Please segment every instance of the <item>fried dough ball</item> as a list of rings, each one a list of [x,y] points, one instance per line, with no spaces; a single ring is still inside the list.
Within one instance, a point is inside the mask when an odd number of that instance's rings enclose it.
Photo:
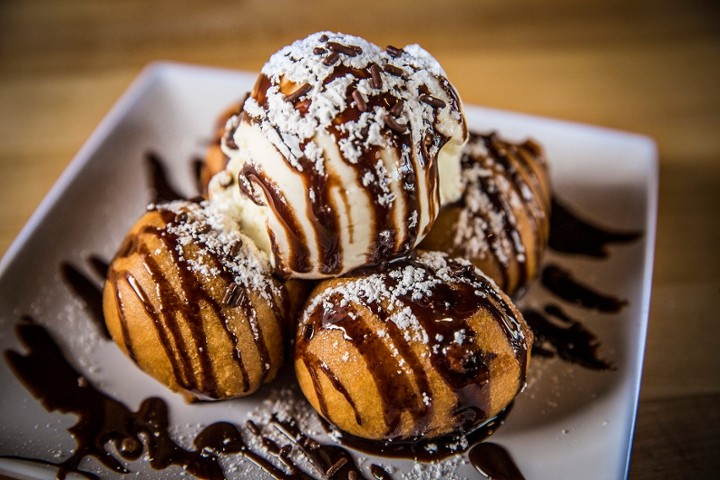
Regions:
[[[494,133],[486,135],[471,133],[462,158],[462,199],[442,209],[432,229],[419,248],[443,251],[451,255],[466,258],[485,272],[508,294],[513,295],[536,276],[548,243],[551,197],[546,161],[540,146],[533,142],[514,143],[501,139]]]
[[[268,260],[247,237],[224,225],[225,219],[212,211],[207,204],[179,201],[163,205],[151,206],[132,228],[111,264],[105,285],[103,306],[107,326],[115,342],[144,371],[174,391],[182,393],[189,399],[224,399],[248,395],[275,377],[282,360],[286,327],[285,322],[289,302],[285,288],[272,277]]]
[[[345,432],[370,440],[387,441],[437,437],[459,431],[469,431],[499,414],[524,386],[533,336],[520,313],[505,294],[477,268],[465,260],[453,259],[439,252],[419,252],[416,258],[391,265],[384,270],[359,272],[321,282],[307,301],[296,338],[294,361],[299,385],[310,403],[324,418]]]
[[[226,133],[226,124],[229,119],[241,112],[248,94],[243,99],[227,108],[216,120],[215,129],[212,140],[208,148],[202,161],[198,180],[201,194],[207,198],[209,183],[213,176],[226,168],[229,158],[222,150],[221,145]]]

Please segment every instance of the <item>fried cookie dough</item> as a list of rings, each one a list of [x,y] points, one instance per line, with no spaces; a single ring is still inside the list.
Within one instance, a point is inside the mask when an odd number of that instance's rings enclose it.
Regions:
[[[226,169],[229,158],[222,150],[222,143],[226,134],[226,125],[229,119],[240,112],[248,95],[246,94],[243,99],[227,108],[217,119],[213,136],[205,155],[202,160],[198,181],[201,194],[207,198],[210,181],[214,175]]]
[[[508,294],[513,295],[537,275],[548,242],[551,198],[546,159],[540,146],[531,140],[519,143],[503,140],[493,133],[486,135],[471,133],[469,142],[465,147],[462,160],[462,199],[442,209],[435,224],[419,248],[446,252],[451,255],[468,259],[492,278]]]
[[[440,252],[419,252],[416,258],[391,265],[382,270],[355,272],[347,276],[320,282],[307,301],[296,337],[295,368],[300,387],[311,404],[322,416],[343,431],[367,439],[385,441],[436,437],[459,431],[469,431],[500,413],[524,387],[533,336],[522,316],[506,295],[478,269],[466,260],[450,258]]]
[[[226,219],[213,213],[206,203],[179,201],[163,205],[151,206],[132,228],[111,264],[104,290],[104,311],[107,326],[115,342],[144,371],[174,391],[182,393],[188,398],[223,399],[248,395],[275,377],[282,360],[287,327],[284,323],[289,303],[284,286],[272,277],[267,257],[244,235],[223,225]]]

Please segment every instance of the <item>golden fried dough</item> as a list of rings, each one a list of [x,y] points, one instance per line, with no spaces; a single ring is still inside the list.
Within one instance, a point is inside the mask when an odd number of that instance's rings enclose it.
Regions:
[[[226,168],[229,158],[222,150],[222,143],[226,133],[226,125],[228,120],[233,116],[241,112],[247,95],[242,100],[232,105],[223,112],[216,121],[214,135],[203,159],[200,170],[199,181],[200,190],[202,195],[207,197],[208,191],[209,183],[213,176]]]
[[[507,406],[524,386],[533,336],[519,312],[504,293],[478,269],[466,260],[452,259],[439,252],[419,252],[415,259],[394,264],[382,270],[355,272],[347,276],[323,281],[313,291],[305,306],[296,338],[295,367],[300,387],[309,401],[322,416],[342,430],[359,437],[375,440],[411,440],[418,437],[431,438],[457,431],[468,431],[495,416]]]
[[[174,202],[166,205],[151,206],[132,228],[111,265],[104,290],[104,310],[107,326],[115,342],[143,370],[171,389],[190,397],[206,399],[222,399],[248,395],[273,378],[282,362],[285,331],[284,323],[289,302],[285,288],[272,277],[268,260],[246,236],[224,226],[225,218],[212,212],[205,203]]]
[[[514,143],[500,139],[494,134],[485,135],[471,133],[469,141],[465,147],[462,161],[463,193],[461,200],[442,209],[432,229],[418,248],[447,252],[451,255],[468,259],[492,278],[506,292],[511,296],[536,276],[548,242],[551,198],[546,161],[541,148],[533,142]]]

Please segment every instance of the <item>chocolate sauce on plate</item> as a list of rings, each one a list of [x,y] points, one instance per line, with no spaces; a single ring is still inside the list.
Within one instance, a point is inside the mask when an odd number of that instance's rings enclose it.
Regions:
[[[48,411],[78,414],[78,422],[68,430],[77,442],[77,446],[70,458],[55,464],[58,468],[57,478],[61,479],[71,472],[79,473],[89,478],[98,478],[78,467],[85,457],[93,457],[110,469],[119,473],[129,472],[107,447],[108,443],[112,444],[122,457],[130,460],[137,459],[146,447],[149,454],[151,465],[157,469],[175,465],[184,466],[190,473],[204,478],[215,479],[224,478],[218,462],[217,453],[233,453],[241,451],[244,447],[239,432],[226,424],[215,424],[208,427],[196,438],[196,450],[185,450],[173,441],[168,432],[167,406],[160,398],[149,398],[143,401],[138,411],[134,413],[124,405],[96,388],[81,375],[65,358],[61,350],[44,327],[34,322],[28,316],[16,325],[17,335],[29,351],[24,355],[14,350],[6,350],[4,358],[19,378]],[[144,448],[143,439],[147,442]]]
[[[77,414],[79,421],[68,430],[78,444],[71,456],[58,463],[10,456],[4,457],[56,465],[58,479],[64,479],[68,473],[76,473],[91,479],[100,478],[95,474],[81,469],[80,465],[84,458],[93,457],[109,469],[122,474],[131,473],[107,445],[112,445],[121,457],[128,460],[138,459],[145,451],[152,467],[157,470],[178,466],[198,477],[212,480],[225,478],[219,459],[220,455],[238,454],[246,457],[276,479],[311,479],[316,477],[299,467],[288,455],[293,448],[300,448],[317,468],[328,477],[349,478],[352,471],[357,479],[364,478],[347,450],[339,446],[322,444],[302,434],[293,421],[272,421],[284,429],[292,443],[276,448],[268,448],[272,440],[264,440],[266,452],[251,448],[244,439],[248,435],[262,435],[258,427],[247,430],[227,422],[217,422],[206,427],[195,436],[192,449],[183,448],[170,436],[167,404],[162,399],[151,397],[144,400],[137,411],[130,410],[127,406],[98,389],[70,364],[48,331],[28,317],[24,317],[16,326],[17,335],[28,351],[24,354],[11,350],[5,351],[5,359],[17,376],[48,411]],[[271,458],[279,459],[282,467],[273,462]]]
[[[543,313],[533,309],[528,309],[523,312],[525,319],[535,334],[535,341],[532,351],[533,355],[549,357],[557,355],[563,360],[580,365],[585,368],[596,370],[605,370],[613,368],[611,364],[599,357],[598,350],[600,343],[597,337],[578,320],[571,318],[557,305],[551,304],[546,306]]]
[[[109,262],[106,260],[96,255],[91,255],[88,259],[88,263],[96,275],[103,281],[105,280],[109,267]]]
[[[534,355],[549,357],[557,355],[561,359],[589,369],[598,370],[614,369],[611,363],[599,357],[598,352],[600,341],[580,320],[570,317],[556,304],[550,303],[545,305],[542,312],[535,309],[525,309],[523,315],[535,334],[535,343],[532,350]],[[592,224],[579,216],[553,195],[549,247],[555,251],[603,259],[609,255],[608,246],[615,243],[625,243],[638,239],[642,234],[638,232],[614,232]],[[625,300],[599,292],[575,278],[570,271],[556,264],[548,264],[542,270],[540,279],[543,286],[557,298],[588,310],[596,310],[602,313],[617,313],[629,303]]]
[[[627,303],[627,301],[618,299],[609,295],[603,294],[581,283],[573,277],[569,271],[557,265],[551,264],[544,267],[541,274],[541,278],[542,284],[556,296],[570,303],[575,304],[584,308],[597,310],[604,313],[615,313],[620,311]]]
[[[102,336],[106,339],[110,339],[110,335],[104,320],[102,300],[102,287],[77,268],[67,262],[61,262],[61,274],[64,281],[77,297],[79,297],[85,305],[91,321],[95,324]]]
[[[585,220],[565,206],[565,204],[553,196],[551,210],[549,247],[559,252],[582,255],[599,258],[606,258],[609,254],[607,248],[608,244],[630,242],[638,239],[642,234],[638,232],[622,232],[614,231],[600,227]]]
[[[195,187],[197,192],[203,192],[205,187],[202,182],[202,175],[204,160],[200,158],[196,158],[192,160],[191,165],[193,176],[194,181],[195,179]]]
[[[176,200],[180,200],[188,197],[182,194],[169,180],[166,168],[160,156],[154,152],[147,152],[145,156],[147,170],[149,179],[151,183],[151,189],[152,193],[151,202],[156,204]]]
[[[490,480],[524,480],[525,478],[517,467],[509,453],[505,448],[497,444],[489,442],[485,442],[474,446],[468,453],[468,458],[473,466]]]
[[[354,436],[345,432],[338,431],[325,422],[324,423],[329,430],[335,430],[336,435],[340,438],[343,445],[376,456],[392,458],[407,459],[426,462],[436,462],[455,455],[460,454],[490,437],[502,425],[512,408],[512,403],[494,418],[468,432],[460,432],[433,439],[417,438],[404,440],[374,441]]]

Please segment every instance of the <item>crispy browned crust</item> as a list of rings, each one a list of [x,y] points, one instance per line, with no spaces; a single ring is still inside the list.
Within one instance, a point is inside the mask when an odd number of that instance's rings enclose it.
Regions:
[[[246,302],[239,306],[228,305],[225,297],[229,283],[222,275],[203,275],[190,269],[169,246],[161,234],[167,227],[166,220],[156,210],[147,213],[133,226],[118,255],[112,262],[104,289],[103,305],[106,323],[114,341],[144,371],[172,390],[194,397],[206,399],[224,399],[247,395],[275,377],[283,358],[284,333],[283,322],[285,302],[274,304],[251,289],[243,288],[241,294]],[[199,259],[197,244],[190,243],[182,247],[182,257]]]

